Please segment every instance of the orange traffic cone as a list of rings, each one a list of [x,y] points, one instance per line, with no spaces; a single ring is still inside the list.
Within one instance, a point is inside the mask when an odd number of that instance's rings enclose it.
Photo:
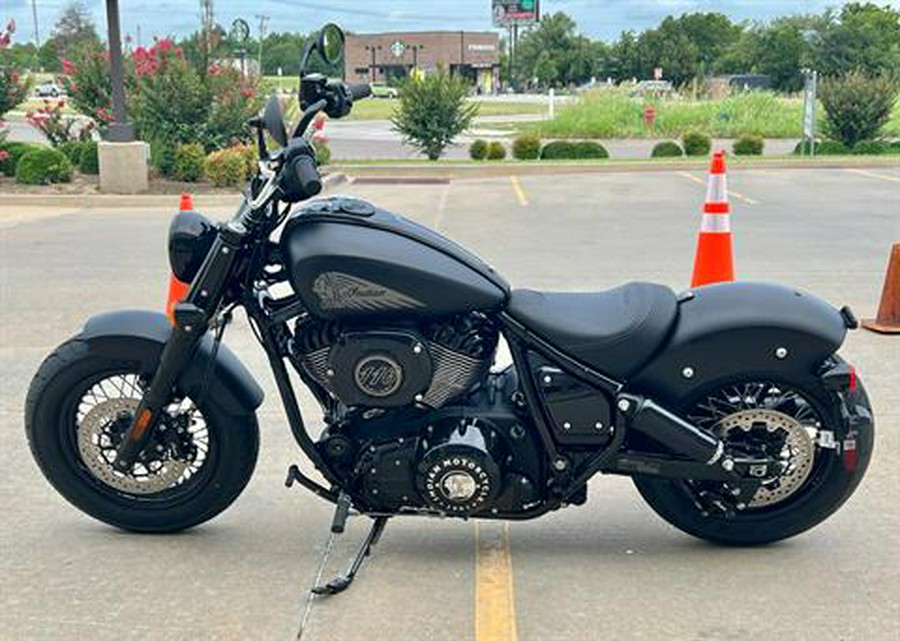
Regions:
[[[719,282],[734,281],[734,273],[730,224],[730,207],[728,198],[724,150],[714,154],[711,166],[706,201],[704,208],[701,229],[699,236],[691,287],[696,287]]]
[[[888,334],[900,334],[900,243],[894,244],[889,262],[877,318],[862,321],[863,327],[872,331]]]
[[[169,280],[168,294],[166,306],[166,314],[171,324],[175,326],[174,310],[176,305],[186,297],[189,290],[190,285],[181,281],[172,273]],[[189,193],[183,193],[180,199],[179,212],[193,211],[194,207],[192,197]]]

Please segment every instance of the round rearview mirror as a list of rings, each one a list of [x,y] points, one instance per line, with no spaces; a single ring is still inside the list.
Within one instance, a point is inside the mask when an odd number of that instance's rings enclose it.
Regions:
[[[337,24],[329,23],[322,28],[319,33],[317,49],[325,62],[330,65],[336,64],[342,61],[344,54],[344,46],[345,38],[342,30]]]
[[[282,147],[286,147],[288,143],[288,136],[286,127],[280,102],[274,93],[270,98],[266,106],[262,116],[263,124],[266,130],[275,141]]]

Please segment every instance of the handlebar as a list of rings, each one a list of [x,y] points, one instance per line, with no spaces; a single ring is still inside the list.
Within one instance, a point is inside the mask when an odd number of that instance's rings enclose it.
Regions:
[[[292,170],[297,180],[297,184],[300,188],[305,198],[310,198],[320,193],[322,189],[322,182],[317,169],[315,159],[311,156],[303,154],[297,157],[293,162]]]
[[[349,91],[354,101],[364,99],[370,97],[372,94],[372,87],[368,84],[358,84],[356,85],[349,85]]]

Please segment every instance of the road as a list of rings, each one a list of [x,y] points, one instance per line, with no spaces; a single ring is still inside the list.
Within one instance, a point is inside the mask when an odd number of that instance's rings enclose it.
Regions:
[[[0,639],[201,639],[359,641],[375,638],[422,641],[597,641],[614,640],[767,641],[773,638],[820,641],[896,641],[900,636],[900,474],[900,338],[853,332],[843,352],[865,377],[878,420],[876,453],[864,485],[841,511],[815,530],[782,544],[756,549],[727,549],[698,542],[666,525],[643,505],[627,478],[596,478],[586,506],[566,509],[533,522],[499,525],[410,519],[393,521],[353,589],[337,598],[311,600],[307,594],[321,563],[332,511],[312,495],[283,487],[285,469],[298,458],[263,357],[241,317],[225,338],[263,384],[268,396],[260,412],[262,447],[256,474],[237,504],[213,522],[177,536],[140,536],[119,532],[83,516],[52,491],[31,460],[22,429],[22,405],[28,382],[43,357],[94,312],[127,307],[161,308],[167,274],[164,246],[170,211],[9,208],[0,203],[0,385],[0,514]],[[445,185],[344,185],[341,191],[360,195],[432,226],[484,256],[517,286],[590,291],[638,278],[686,288],[704,192],[701,175],[672,172],[519,177],[455,182]],[[891,242],[900,241],[900,167],[869,170],[746,171],[732,174],[738,277],[789,283],[867,315],[875,310]],[[342,569],[364,526],[355,520],[327,559],[327,575]],[[312,399],[305,393],[300,402],[314,430],[321,425]]]
[[[389,121],[385,120],[330,121],[325,129],[334,160],[414,159],[423,158],[414,148],[402,142]],[[511,130],[499,128],[496,123],[533,120],[533,116],[480,117],[471,131],[460,137],[446,150],[445,157],[451,159],[469,159],[468,146],[477,138],[506,142],[507,152],[510,155]],[[649,159],[652,148],[659,141],[643,139],[613,139],[600,141],[608,150],[613,159]],[[40,142],[43,136],[29,124],[19,121],[9,122],[11,140],[30,142]],[[782,155],[790,153],[796,144],[796,140],[784,139],[766,140],[765,155]],[[723,139],[715,141],[716,148],[730,149],[733,141]]]

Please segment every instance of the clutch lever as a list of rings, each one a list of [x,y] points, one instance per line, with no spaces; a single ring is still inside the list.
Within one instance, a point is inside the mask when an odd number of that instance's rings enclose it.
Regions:
[[[321,99],[309,106],[304,112],[294,132],[292,137],[297,138],[303,135],[315,116],[320,112],[325,109],[328,103],[326,99]]]

